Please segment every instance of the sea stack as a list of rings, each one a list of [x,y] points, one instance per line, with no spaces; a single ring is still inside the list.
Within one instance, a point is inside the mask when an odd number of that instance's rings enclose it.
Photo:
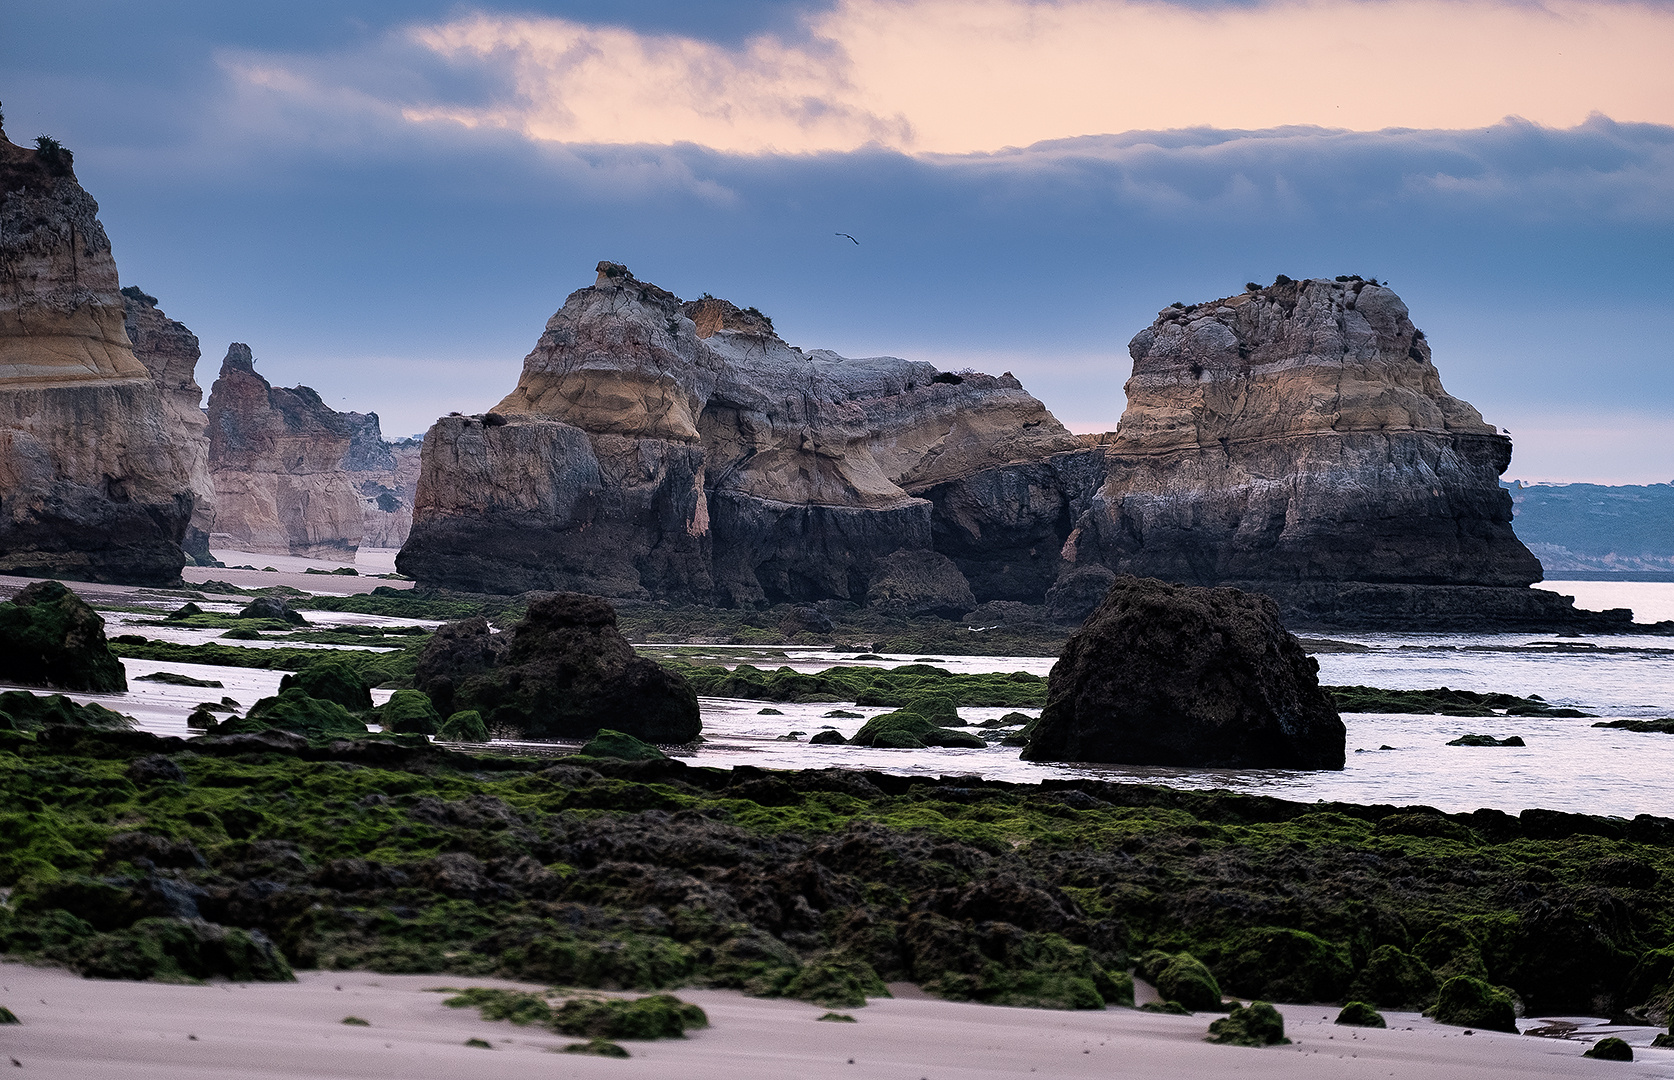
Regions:
[[[183,543],[186,553],[197,562],[206,563],[211,559],[208,545],[214,517],[214,490],[208,462],[207,418],[202,407],[203,392],[194,375],[201,352],[199,340],[184,324],[168,317],[157,305],[159,301],[136,286],[122,288],[125,330],[136,358],[144,365],[159,389],[165,407],[183,445],[189,449],[189,478],[194,497],[193,513]]]
[[[217,548],[353,561],[364,531],[362,498],[344,467],[355,431],[347,417],[326,406],[318,393],[309,387],[277,388],[256,372],[249,345],[232,343],[213,386],[208,404],[209,454],[216,500],[212,542]]]
[[[194,507],[192,441],[146,368],[135,356],[124,325],[124,303],[109,240],[99,220],[97,203],[76,181],[71,153],[44,136],[36,150],[14,145],[0,132],[0,572],[135,584],[166,584],[177,581],[186,557],[181,547]]]
[[[526,359],[518,387],[487,415],[440,419],[424,441],[412,532],[397,567],[426,584],[482,591],[565,590],[611,597],[741,605],[833,599],[863,601],[879,560],[902,550],[935,555],[939,533],[955,537],[937,572],[941,591],[975,605],[955,577],[1039,595],[1056,572],[1062,499],[1042,462],[1077,442],[1013,377],[941,372],[931,364],[888,357],[848,359],[824,350],[805,352],[782,341],[765,314],[710,297],[687,302],[609,262],[598,264],[596,284],[571,294]],[[1044,525],[1030,499],[994,500],[976,492],[1029,488],[1031,470],[1050,488]],[[986,545],[960,547],[959,536],[990,535]]]
[[[1065,544],[1066,580],[1086,568],[1198,585],[1231,585],[1277,598],[1288,622],[1381,625],[1421,619],[1431,626],[1464,623],[1554,624],[1575,617],[1567,599],[1527,587],[1541,577],[1540,563],[1513,534],[1510,498],[1497,481],[1511,460],[1511,440],[1443,388],[1429,345],[1393,289],[1358,277],[1296,281],[1281,277],[1274,285],[1206,303],[1168,307],[1129,343],[1134,369],[1126,387],[1128,403],[1115,434],[1095,440],[1102,481],[1086,496]]]

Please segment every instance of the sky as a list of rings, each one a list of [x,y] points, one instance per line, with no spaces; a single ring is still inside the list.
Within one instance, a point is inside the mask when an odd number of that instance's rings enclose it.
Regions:
[[[1426,333],[1445,384],[1514,438],[1510,480],[1666,484],[1674,472],[1674,1],[1588,3],[1521,0],[825,0],[551,0],[514,5],[346,0],[269,3],[0,0],[0,100],[13,142],[47,132],[75,151],[77,175],[98,200],[124,284],[140,285],[204,342],[198,377],[207,390],[229,341],[247,342],[271,382],[313,385],[334,408],[379,412],[387,436],[417,434],[446,411],[482,412],[508,393],[547,319],[605,258],[687,298],[709,293],[766,311],[791,344],[1013,373],[1074,431],[1113,430],[1123,408],[1129,340],[1165,306],[1237,294],[1247,281],[1358,274],[1390,282]]]

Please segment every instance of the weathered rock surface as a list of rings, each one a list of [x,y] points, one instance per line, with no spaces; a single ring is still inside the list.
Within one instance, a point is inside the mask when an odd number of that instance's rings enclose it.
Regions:
[[[1345,727],[1317,679],[1318,664],[1280,624],[1277,605],[1268,597],[1227,588],[1208,589],[1124,576],[1117,579],[1101,606],[1070,639],[1051,673],[1046,707],[1029,732],[1024,759],[1199,767],[1341,769],[1345,760]]]
[[[127,690],[125,668],[108,646],[102,617],[59,581],[41,581],[23,588],[8,602],[0,603],[0,682],[87,692],[118,692]]]
[[[325,405],[318,393],[309,387],[277,388],[256,372],[249,346],[235,342],[229,348],[211,392],[208,408],[209,458],[216,498],[212,545],[218,548],[352,561],[363,534],[364,514],[361,495],[343,465],[351,449],[353,429],[348,418]]]
[[[1115,433],[1058,462],[1061,472],[1076,472],[1084,486],[1063,551],[1071,564],[1194,584],[1231,584],[1278,598],[1288,620],[1337,625],[1495,621],[1535,625],[1573,618],[1566,599],[1526,587],[1541,577],[1540,565],[1512,532],[1510,500],[1497,481],[1511,459],[1511,443],[1469,405],[1445,392],[1425,338],[1394,291],[1368,280],[1291,280],[1208,303],[1166,309],[1129,344],[1134,363],[1126,411]]]
[[[490,730],[512,732],[527,738],[587,739],[604,727],[653,743],[685,743],[697,737],[701,729],[696,695],[684,678],[638,656],[616,627],[615,611],[601,599],[573,594],[556,594],[531,603],[523,620],[504,632],[495,633],[481,617],[440,627],[419,659],[414,684],[430,695],[441,716],[464,710],[479,712]]]
[[[425,583],[500,592],[557,587],[616,597],[659,597],[733,604],[863,598],[879,558],[901,550],[929,552],[938,528],[950,535],[956,572],[992,580],[1024,594],[1051,581],[1062,537],[1041,532],[1030,508],[989,500],[983,492],[1020,486],[1048,454],[1075,446],[1075,439],[1009,376],[943,374],[931,365],[893,358],[847,359],[826,351],[804,352],[785,343],[761,314],[710,298],[689,302],[603,262],[595,286],[572,293],[527,358],[518,387],[488,415],[439,420],[425,441],[413,532],[397,565]],[[993,544],[958,544],[987,530],[999,537]],[[941,504],[951,507],[946,523],[936,525]]]
[[[350,444],[343,465],[362,500],[363,528],[360,546],[379,548],[399,548],[404,544],[410,531],[419,470],[422,440],[406,439],[392,444],[384,439],[377,413],[343,413],[351,431]]]
[[[170,318],[157,306],[158,300],[133,285],[122,289],[125,331],[136,357],[145,366],[162,395],[164,405],[182,443],[189,449],[189,479],[194,498],[193,512],[182,545],[188,555],[204,564],[211,560],[208,544],[214,516],[214,489],[208,463],[209,444],[202,389],[195,379],[195,369],[201,354],[199,339],[183,324]]]
[[[76,180],[68,150],[33,150],[13,145],[0,130],[0,572],[157,585],[177,580],[185,558],[180,546],[193,511],[192,448],[145,367],[136,359],[124,328],[123,300],[109,240],[97,217],[98,205]]]

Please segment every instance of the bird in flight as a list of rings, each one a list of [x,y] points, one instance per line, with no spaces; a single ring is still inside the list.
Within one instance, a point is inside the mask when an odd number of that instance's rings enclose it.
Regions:
[[[851,235],[844,232],[836,232],[833,234],[850,239],[854,244],[859,245],[859,241]]]

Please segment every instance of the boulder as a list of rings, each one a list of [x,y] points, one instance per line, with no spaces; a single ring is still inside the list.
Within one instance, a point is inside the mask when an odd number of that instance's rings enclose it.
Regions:
[[[396,734],[436,735],[440,729],[442,719],[428,696],[418,690],[402,689],[396,691],[379,711],[379,719],[385,729]]]
[[[1608,1036],[1599,1040],[1583,1053],[1583,1057],[1599,1060],[1630,1062],[1635,1059],[1630,1045],[1619,1037]]]
[[[780,620],[779,630],[788,637],[801,633],[808,633],[818,635],[826,635],[832,633],[835,628],[833,621],[816,607],[805,605],[797,605],[790,608]]]
[[[1421,1010],[1434,1003],[1438,982],[1431,970],[1422,960],[1392,945],[1382,945],[1373,951],[1349,990],[1351,996],[1382,1008],[1409,1010]]]
[[[1340,1012],[1333,1023],[1343,1026],[1386,1028],[1387,1024],[1384,1017],[1370,1004],[1360,1001],[1349,1001]]]
[[[269,596],[259,596],[254,599],[240,611],[238,617],[244,619],[265,619],[284,622],[294,625],[307,625],[307,620],[280,599]]]
[[[850,745],[897,749],[921,749],[927,747],[953,747],[982,748],[987,745],[980,737],[966,733],[949,730],[914,712],[902,710],[873,717],[849,741]]]
[[[1128,577],[1118,579],[1099,608],[1070,639],[1050,675],[1047,704],[1028,732],[1023,759],[1037,761],[1083,761],[1172,766],[1340,769],[1344,765],[1346,732],[1332,702],[1317,682],[1318,664],[1282,626],[1272,599],[1231,589],[1206,589]]]
[[[251,707],[244,721],[231,721],[219,727],[237,734],[245,726],[252,732],[267,728],[274,728],[316,739],[334,736],[365,736],[368,728],[338,702],[314,698],[299,686],[282,689],[277,696],[262,698]]]
[[[342,660],[328,659],[313,663],[299,672],[285,675],[280,682],[281,693],[296,686],[313,699],[334,702],[347,710],[358,712],[373,708],[370,688],[357,669]]]
[[[1219,984],[1208,968],[1189,953],[1182,953],[1168,959],[1155,973],[1155,987],[1165,1001],[1175,1002],[1191,1011],[1223,1011],[1222,994]]]
[[[176,584],[186,557],[181,547],[194,508],[192,438],[135,353],[124,327],[124,302],[109,239],[98,218],[98,204],[76,180],[71,152],[49,142],[37,150],[14,145],[0,129],[0,264],[6,285],[0,292],[0,573],[152,585]]]
[[[454,713],[444,722],[438,733],[438,738],[445,741],[487,743],[490,737],[480,713],[475,710],[463,710]]]
[[[1469,976],[1455,976],[1442,984],[1432,1014],[1436,1023],[1517,1034],[1514,1003],[1508,994],[1480,979]]]
[[[56,580],[31,583],[0,607],[0,680],[16,684],[89,692],[118,692],[127,690],[125,670],[119,658],[111,651],[104,632],[104,620],[72,591]]]
[[[36,695],[20,690],[0,692],[0,730],[21,731],[35,731],[50,725],[55,725],[96,730],[126,730],[135,727],[134,719],[94,703],[81,705],[62,695]]]
[[[611,758],[626,761],[659,760],[667,756],[654,746],[624,733],[602,728],[578,750],[575,756],[585,758]]]
[[[877,559],[865,595],[867,606],[884,614],[907,617],[931,615],[956,620],[977,606],[970,584],[951,559],[933,551],[915,551],[901,550]]]
[[[638,656],[616,626],[615,612],[603,599],[575,594],[555,594],[533,601],[522,620],[504,633],[492,634],[485,620],[475,619],[441,628],[419,657],[414,684],[430,695],[440,712],[478,710],[489,728],[535,739],[587,739],[606,727],[655,744],[685,743],[698,736],[701,729],[696,695],[684,678]]]
[[[1284,1036],[1283,1016],[1268,1002],[1256,1001],[1247,1006],[1236,1006],[1227,1017],[1211,1023],[1206,1041],[1216,1044],[1258,1047],[1289,1044],[1290,1040]]]

